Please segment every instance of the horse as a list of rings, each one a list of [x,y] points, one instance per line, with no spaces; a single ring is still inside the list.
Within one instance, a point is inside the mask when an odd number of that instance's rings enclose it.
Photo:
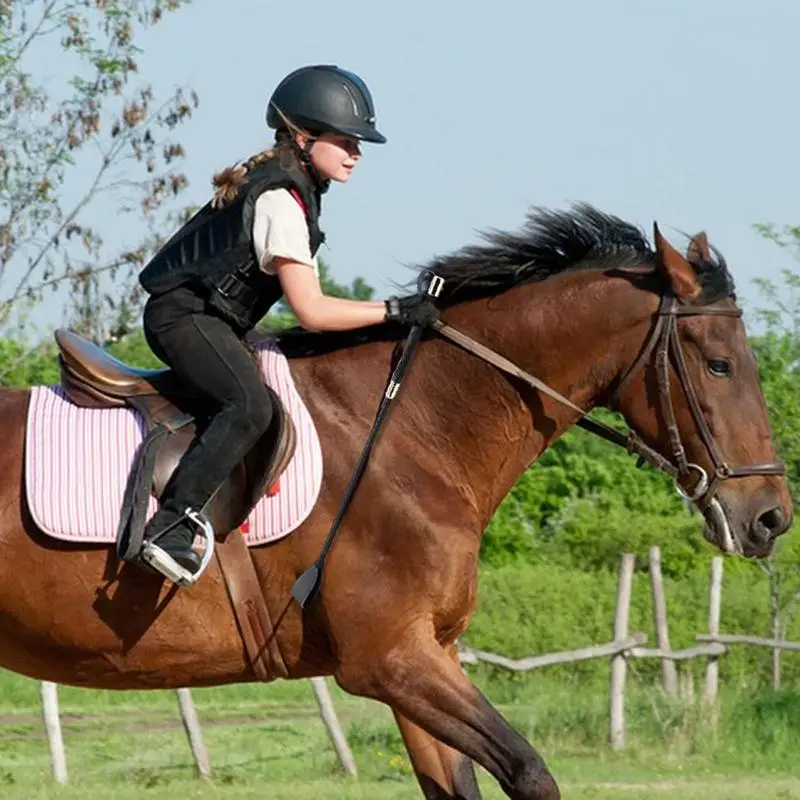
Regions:
[[[639,227],[583,203],[565,210],[530,209],[518,232],[483,232],[481,240],[423,266],[445,281],[438,302],[442,323],[489,350],[474,352],[431,329],[423,336],[330,555],[319,596],[304,609],[289,596],[295,580],[313,563],[350,478],[405,332],[397,325],[385,324],[348,333],[289,332],[277,338],[317,429],[325,464],[319,499],[305,522],[291,535],[250,551],[272,621],[270,680],[332,676],[344,691],[385,703],[395,716],[423,795],[431,800],[480,798],[473,763],[483,766],[514,800],[554,800],[561,790],[540,753],[503,718],[461,669],[456,646],[475,608],[480,538],[502,499],[542,452],[593,408],[608,407],[622,415],[632,432],[631,450],[651,453],[701,511],[706,540],[725,552],[764,558],[792,522],[791,500],[782,467],[777,462],[764,399],[726,261],[702,233],[692,238],[686,252],[678,251],[655,226],[653,246]],[[113,546],[57,542],[38,529],[25,502],[23,450],[30,389],[4,388],[0,392],[0,544],[0,666],[35,679],[79,686],[122,690],[212,686],[256,680],[215,560],[196,584],[184,589],[118,561]],[[519,375],[497,367],[484,353],[491,351],[517,367]]]

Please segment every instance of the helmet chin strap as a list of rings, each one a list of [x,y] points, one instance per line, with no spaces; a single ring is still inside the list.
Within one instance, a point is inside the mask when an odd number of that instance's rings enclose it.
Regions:
[[[320,194],[324,194],[328,189],[330,185],[330,180],[323,180],[313,163],[311,157],[311,150],[314,144],[317,140],[317,137],[297,127],[283,112],[278,106],[273,103],[271,104],[285,125],[289,135],[289,140],[301,163],[308,173]],[[301,134],[307,138],[304,148],[299,146],[295,137],[297,133]]]
[[[316,141],[316,137],[309,136],[307,141],[303,149],[298,145],[293,137],[291,142],[293,142],[301,163],[305,168],[320,193],[323,194],[327,191],[330,185],[330,180],[323,180],[313,163],[311,157],[311,149]]]

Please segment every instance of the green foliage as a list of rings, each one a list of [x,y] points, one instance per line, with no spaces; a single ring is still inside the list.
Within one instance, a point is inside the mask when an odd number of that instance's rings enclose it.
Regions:
[[[517,564],[496,568],[482,567],[476,612],[462,640],[471,647],[516,658],[583,647],[611,641],[616,597],[617,570],[586,571],[551,563],[527,565]],[[723,586],[721,628],[725,633],[770,636],[771,626],[768,585],[758,568],[740,560],[726,559]],[[696,558],[691,571],[677,578],[664,577],[671,646],[677,649],[696,645],[695,635],[707,630],[710,559],[708,555]],[[771,685],[771,652],[765,648],[735,646],[720,660],[721,684],[750,690]],[[656,638],[653,622],[651,592],[646,555],[637,559],[638,570],[634,577],[629,631],[646,633],[649,646],[655,646]],[[608,662],[604,658],[595,660],[545,668],[556,680],[581,684],[593,681],[604,684],[608,679]],[[636,677],[649,681],[658,680],[660,665],[656,658],[632,662]],[[784,659],[783,678],[786,686],[800,687],[800,659],[791,654]],[[498,668],[482,667],[491,679],[515,682],[535,681],[540,672],[515,676]],[[788,639],[800,641],[800,620],[793,619],[787,630]],[[696,679],[702,680],[703,660],[695,660],[686,669],[697,670]]]
[[[614,569],[620,552],[624,550],[643,554],[651,544],[662,546],[665,572],[681,575],[691,568],[696,555],[707,547],[700,536],[702,522],[698,516],[690,515],[667,476],[651,468],[637,469],[635,459],[625,452],[581,430],[573,430],[566,434],[542,455],[535,465],[522,476],[498,510],[483,538],[481,556],[484,562],[496,566],[520,559],[539,561],[546,560],[580,569]],[[602,410],[597,416],[610,424],[617,418]]]
[[[136,329],[118,341],[108,346],[107,351],[118,359],[138,368],[161,368],[165,365],[154,355],[147,342],[141,329]]]
[[[752,344],[759,361],[759,372],[779,457],[786,465],[790,489],[795,505],[800,499],[800,374],[800,273],[785,269],[782,273],[782,285],[763,279],[756,280],[766,304],[758,313],[766,328],[766,333],[753,339]],[[773,609],[773,633],[784,636],[800,608],[800,542],[793,530],[779,542],[774,552],[763,566],[770,586],[770,603]],[[800,253],[800,227],[787,227],[780,235],[771,227],[761,231],[769,238],[798,257]]]
[[[767,333],[752,340],[753,348],[758,358],[760,378],[779,455],[786,464],[791,485],[795,493],[800,485],[800,427],[797,423],[800,418],[800,338],[779,327],[770,327]]]
[[[0,339],[0,385],[11,387],[25,387],[33,385],[50,384],[58,383],[59,377],[59,372],[54,344],[43,345],[32,352],[28,351],[21,343],[11,339]]]
[[[33,349],[27,349],[18,341],[11,339],[0,339],[0,385],[11,387],[25,387],[35,385],[48,385],[57,384],[60,379],[57,348],[54,342],[46,342]],[[140,368],[159,368],[164,366],[155,356],[150,349],[141,330],[138,329],[106,348],[108,353],[123,361]]]
[[[347,299],[360,300],[371,300],[374,296],[374,290],[362,277],[356,277],[350,285],[340,283],[333,278],[331,274],[330,268],[324,260],[319,259],[319,269],[320,281],[323,293],[329,296]]]

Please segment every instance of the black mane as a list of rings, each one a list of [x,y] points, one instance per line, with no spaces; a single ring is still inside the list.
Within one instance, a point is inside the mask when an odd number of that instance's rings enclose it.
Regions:
[[[531,209],[521,230],[516,233],[494,231],[484,234],[485,244],[467,246],[453,254],[435,259],[420,269],[431,270],[446,281],[441,305],[450,305],[470,299],[495,295],[521,284],[539,282],[571,270],[594,269],[611,270],[645,266],[655,267],[656,255],[640,229],[622,219],[600,211],[588,204],[578,204],[567,210]],[[734,294],[734,285],[723,257],[714,250],[715,260],[693,263],[703,290],[703,301],[709,303]]]
[[[522,284],[539,282],[571,270],[598,269],[611,271],[635,267],[656,268],[656,254],[639,228],[617,217],[600,211],[588,204],[578,204],[567,210],[531,209],[521,230],[515,233],[495,231],[483,233],[484,244],[469,245],[449,255],[439,257],[417,267],[418,272],[431,271],[445,280],[444,289],[437,303],[442,308],[473,299],[494,296]],[[318,354],[369,341],[399,340],[405,333],[393,325],[379,325],[372,328],[331,334],[314,334],[293,330],[282,333],[278,341],[289,356]],[[720,253],[714,249],[712,260],[692,261],[702,288],[701,302],[708,303],[735,296],[734,282]]]

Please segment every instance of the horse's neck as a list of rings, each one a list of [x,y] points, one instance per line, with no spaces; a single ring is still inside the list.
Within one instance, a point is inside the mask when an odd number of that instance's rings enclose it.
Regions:
[[[576,421],[574,411],[510,379],[497,369],[439,337],[422,342],[382,435],[383,445],[406,457],[395,460],[378,453],[385,471],[405,470],[410,462],[416,474],[425,473],[427,482],[443,491],[458,490],[475,521],[484,527],[505,495],[528,466]],[[620,369],[620,360],[627,357],[623,334],[630,334],[630,312],[610,313],[611,308],[625,308],[625,303],[609,294],[624,290],[595,275],[517,288],[500,297],[457,306],[445,313],[447,322],[517,363],[587,410],[602,389]],[[375,343],[295,362],[293,371],[331,457],[325,460],[330,466],[340,459],[353,465],[368,431],[390,374],[392,343]]]
[[[446,320],[536,376],[580,407],[590,411],[611,381],[632,362],[646,334],[657,299],[643,302],[643,294],[623,279],[611,279],[596,273],[576,273],[543,283],[521,287],[496,298],[453,309]],[[431,420],[437,421],[424,434],[428,441],[447,442],[453,472],[471,487],[485,524],[522,473],[577,420],[571,409],[517,381],[512,381],[497,369],[447,342],[438,342],[426,348],[425,399],[420,394],[415,401],[434,406],[439,413],[420,415],[420,427]]]

